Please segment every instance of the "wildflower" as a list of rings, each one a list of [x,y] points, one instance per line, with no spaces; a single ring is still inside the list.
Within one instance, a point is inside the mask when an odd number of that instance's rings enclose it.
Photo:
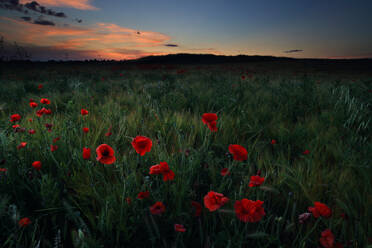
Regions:
[[[88,133],[89,132],[89,128],[87,127],[83,127],[83,131],[84,133]]]
[[[191,203],[192,206],[195,210],[194,216],[197,217],[199,217],[201,214],[202,210],[202,206],[199,202],[193,201]]]
[[[141,199],[141,200],[149,197],[150,194],[149,191],[145,191],[143,192],[139,192],[137,196],[137,199]]]
[[[89,148],[84,147],[83,150],[83,155],[82,155],[84,160],[89,160],[91,156],[91,149]]]
[[[31,135],[36,133],[37,132],[33,129],[31,129],[27,132],[30,134],[31,134]]]
[[[321,234],[321,236],[319,240],[320,244],[325,248],[333,248],[334,246],[334,242],[335,238],[333,233],[332,233],[330,229],[325,229]]]
[[[0,172],[6,173],[7,172],[7,168],[0,168]]]
[[[133,200],[129,197],[127,197],[126,200],[127,204],[130,205],[132,201]]]
[[[55,143],[60,140],[60,137],[55,137],[57,138],[54,138],[52,142]]]
[[[21,117],[19,114],[15,114],[11,115],[10,121],[13,122],[15,122],[20,121]]]
[[[242,161],[247,160],[248,157],[247,156],[248,153],[246,149],[242,146],[236,144],[233,144],[229,145],[229,152],[233,155],[233,159],[238,161]]]
[[[40,85],[39,83],[38,88],[40,91],[43,87],[43,85],[41,84]]]
[[[131,143],[133,147],[136,151],[136,152],[142,156],[144,156],[146,152],[150,152],[152,145],[152,141],[148,137],[142,136],[136,136],[132,141]]]
[[[159,202],[157,202],[153,205],[150,207],[150,210],[151,214],[156,215],[160,215],[165,212],[165,207],[163,203],[158,201]]]
[[[209,209],[210,212],[215,211],[221,207],[229,201],[229,199],[223,195],[223,194],[212,191],[211,191],[206,195],[204,197],[204,203],[205,207]]]
[[[325,204],[320,202],[314,202],[314,207],[310,207],[309,206],[308,211],[312,213],[315,218],[319,218],[321,216],[327,218],[329,218],[331,216],[332,212],[330,208]]]
[[[35,102],[30,102],[29,104],[31,108],[35,108],[39,105]]]
[[[31,224],[31,220],[27,217],[20,219],[18,223],[20,227],[24,227],[30,224]]]
[[[217,124],[217,118],[218,120],[217,114],[213,113],[204,113],[202,116],[202,120],[204,124],[206,124],[209,129],[213,132],[217,132],[218,131]]]
[[[170,169],[167,163],[168,162],[160,162],[159,164],[151,166],[150,169],[150,174],[162,174],[163,176],[163,180],[164,182],[169,180],[173,180],[175,176],[174,172],[171,170]]]
[[[175,231],[180,232],[185,232],[186,230],[183,225],[179,224],[175,224],[174,227]]]
[[[88,110],[84,109],[81,109],[81,115],[83,116],[88,115],[89,111],[88,113]]]
[[[231,174],[230,173],[228,169],[229,168],[223,168],[220,173],[223,177],[224,176]]]
[[[304,152],[303,150],[303,155],[307,155],[311,152],[309,150],[305,150]]]
[[[251,176],[249,184],[249,188],[250,187],[260,186],[263,183],[265,179],[264,177],[260,177],[259,175],[254,175],[256,176]]]
[[[273,140],[272,138],[271,143],[273,145],[277,144],[277,142],[274,138]]]
[[[53,152],[57,150],[58,148],[58,146],[56,145],[51,145],[50,148],[51,152]]]
[[[259,200],[255,201],[249,200],[245,198],[240,201],[236,201],[234,206],[236,214],[239,220],[243,221],[244,222],[252,222],[252,223],[260,221],[265,214],[264,208],[262,206],[264,202]]]
[[[51,103],[49,99],[45,98],[42,98],[40,101],[40,103],[49,105]]]
[[[311,214],[312,213],[305,212],[307,213],[304,213],[300,215],[299,214],[298,220],[300,224],[303,224],[310,218]]]
[[[32,163],[32,167],[33,167],[37,170],[39,171],[40,170],[42,165],[40,161],[35,161]]]
[[[27,143],[28,142],[21,142],[19,146],[16,148],[19,149],[26,147]]]
[[[105,144],[103,144],[99,145],[96,150],[97,156],[96,160],[104,164],[111,164],[115,162],[116,160],[115,156],[114,155],[114,151],[109,145]]]
[[[16,124],[18,125],[13,125],[12,128],[15,129],[20,127],[20,125]]]

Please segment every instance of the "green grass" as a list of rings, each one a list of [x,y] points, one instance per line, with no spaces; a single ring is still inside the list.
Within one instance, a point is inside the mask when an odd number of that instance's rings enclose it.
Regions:
[[[245,65],[226,66],[185,67],[186,72],[182,74],[165,70],[142,70],[131,68],[112,70],[81,66],[72,68],[65,66],[22,71],[11,70],[0,78],[0,160],[5,159],[0,167],[9,169],[6,173],[0,172],[0,247],[319,247],[321,232],[329,228],[334,233],[336,240],[346,247],[368,247],[368,238],[372,238],[371,97],[372,80],[364,75],[354,78],[316,73],[294,75],[289,72],[256,72],[252,78],[240,79]],[[265,215],[259,223],[243,223],[235,215],[234,202],[245,198],[264,201]],[[330,219],[312,217],[304,224],[299,224],[298,219],[317,200],[331,207],[333,213]],[[210,212],[204,207],[203,198],[211,190],[222,193],[231,200],[218,211]],[[111,165],[104,165],[96,161],[95,148],[104,142],[115,150],[116,162]],[[138,135],[148,136],[154,142],[151,151],[141,158],[131,146],[131,138]],[[52,115],[38,118],[28,104],[30,97],[39,102],[41,97],[51,99]],[[149,175],[149,167],[165,160],[176,175],[173,181],[163,182],[161,175]],[[227,151],[230,144],[240,144],[248,150],[248,160],[243,162],[234,161]],[[201,115],[207,112],[218,113],[218,132],[213,133],[201,122]],[[259,169],[266,180],[262,186],[252,188],[248,187],[250,176],[255,175]],[[167,208],[162,216],[152,216],[148,208],[157,201],[162,201]],[[19,126],[26,128],[26,132],[14,132],[9,117],[16,112],[22,116]],[[194,217],[191,200],[203,204],[202,216]],[[91,160],[82,160],[82,147],[92,148]],[[33,223],[25,227],[19,227],[18,220],[28,216]],[[136,195],[145,189],[151,193],[148,199],[138,200]],[[50,148],[55,137],[60,137],[57,151],[51,153]],[[186,233],[175,233],[174,224],[184,224]],[[38,172],[30,165],[37,160],[42,161],[42,169]],[[219,172],[226,167],[230,169],[231,175],[222,177]],[[84,117],[79,113],[82,108],[89,110],[89,115]],[[24,149],[17,150],[17,146],[23,141],[28,143]],[[44,127],[47,122],[53,124],[51,133]],[[82,131],[82,127],[89,127],[90,132],[85,135]],[[27,129],[36,129],[35,135],[29,135]],[[104,136],[111,126],[112,136]],[[343,220],[340,213],[345,213],[348,218]],[[277,140],[277,144],[271,145],[271,139]],[[36,89],[41,82],[44,89]],[[311,152],[307,155],[302,154],[306,149]]]

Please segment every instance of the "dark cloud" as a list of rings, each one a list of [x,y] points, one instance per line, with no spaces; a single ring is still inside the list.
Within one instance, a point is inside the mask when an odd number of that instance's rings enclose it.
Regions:
[[[23,19],[23,20],[28,22],[31,21],[32,18],[27,16],[24,16],[20,18]]]
[[[170,47],[178,47],[178,45],[176,44],[166,44],[163,46]]]
[[[25,4],[20,4],[18,0],[0,0],[0,8],[9,10],[13,10],[28,14],[28,10],[32,10],[32,11],[47,15],[52,16],[63,18],[67,17],[65,13],[61,12],[56,12],[41,5],[35,1],[30,2]]]
[[[55,26],[55,23],[51,21],[45,20],[41,18],[40,18],[36,20],[35,19],[33,23],[35,24],[44,25]]]
[[[301,49],[292,49],[294,50],[289,50],[283,52],[285,53],[292,53],[303,52],[303,50]]]

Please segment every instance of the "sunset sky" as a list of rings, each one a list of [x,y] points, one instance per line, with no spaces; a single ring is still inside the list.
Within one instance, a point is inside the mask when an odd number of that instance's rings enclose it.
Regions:
[[[134,59],[142,56],[175,53],[206,53],[228,55],[244,54],[249,55],[267,55],[306,58],[355,58],[372,57],[372,1],[368,0],[302,0],[229,0],[190,0],[186,1],[164,0],[40,0],[33,3],[28,0],[0,0],[0,34],[4,39],[8,52],[15,49],[12,44],[16,42],[30,53],[33,60],[64,59]]]

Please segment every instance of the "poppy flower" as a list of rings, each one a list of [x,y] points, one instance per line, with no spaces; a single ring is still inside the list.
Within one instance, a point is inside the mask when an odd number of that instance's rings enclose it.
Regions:
[[[245,80],[246,76],[245,78],[245,75],[242,75],[241,78],[243,80]]]
[[[141,136],[136,136],[132,141],[131,143],[133,147],[136,151],[136,152],[142,156],[144,156],[146,152],[150,152],[151,151],[152,143],[151,139],[147,138],[149,137]]]
[[[231,174],[230,173],[228,169],[229,168],[223,168],[220,173],[223,177],[224,176]]]
[[[84,133],[88,133],[89,132],[89,128],[87,127],[83,127],[83,131]]]
[[[186,230],[184,226],[180,224],[175,224],[174,227],[175,231],[180,232],[185,232]]]
[[[193,201],[191,203],[192,206],[195,210],[194,216],[197,217],[199,217],[201,214],[202,210],[202,206],[199,202]]]
[[[85,160],[89,160],[91,156],[91,149],[89,148],[84,147],[83,150],[83,159]]]
[[[40,103],[49,105],[51,103],[49,99],[45,98],[41,98]]]
[[[271,142],[272,145],[277,144],[277,141],[274,139],[272,139]]]
[[[36,133],[37,132],[33,129],[31,129],[27,132],[30,134],[31,134],[31,135]]]
[[[54,138],[52,142],[55,143],[60,140],[60,137],[55,137],[57,138]]]
[[[204,113],[202,116],[202,122],[207,125],[207,126],[212,132],[216,132],[218,131],[217,124],[217,118],[218,120],[217,114],[213,113]]]
[[[0,168],[0,172],[6,173],[7,172],[7,168]]]
[[[35,108],[39,105],[35,102],[30,102],[29,104],[31,108]]]
[[[223,195],[223,194],[212,191],[211,191],[206,195],[204,197],[204,203],[205,207],[209,209],[210,213],[211,212],[215,211],[221,207],[229,201],[229,199]]]
[[[260,177],[259,175],[254,175],[256,176],[251,176],[249,184],[249,188],[250,187],[260,186],[263,183],[265,179],[264,177]]]
[[[15,122],[20,121],[21,117],[19,114],[13,114],[12,116],[11,114],[10,120],[11,122]]]
[[[20,145],[18,145],[17,149],[20,149],[26,147],[27,143],[28,142],[21,142]]]
[[[57,150],[58,148],[58,146],[56,145],[51,145],[50,148],[51,151],[53,152]]]
[[[53,124],[47,123],[46,122],[45,126],[49,132],[52,130]]]
[[[240,201],[238,200],[236,201],[234,206],[236,215],[238,219],[244,222],[250,222],[252,223],[260,221],[265,214],[264,208],[262,206],[264,202],[259,200],[255,201],[249,200],[245,198]]]
[[[129,197],[127,197],[126,200],[127,204],[130,205],[132,201],[133,200]]]
[[[96,158],[100,163],[107,164],[111,164],[115,162],[116,160],[116,159],[114,155],[114,151],[109,145],[105,144],[102,144],[96,148],[97,158]]]
[[[40,85],[39,83],[38,88],[40,91],[43,87],[43,85],[41,84]]]
[[[332,233],[330,229],[326,229],[321,233],[321,237],[320,237],[319,241],[322,246],[322,247],[327,248],[333,248],[334,246],[334,242],[335,238],[333,233]]]
[[[309,150],[305,150],[304,152],[303,150],[303,155],[307,155],[311,152]]]
[[[163,203],[158,201],[159,202],[157,202],[153,205],[150,207],[150,210],[151,214],[156,215],[160,215],[165,212],[165,207]]]
[[[163,176],[163,181],[173,180],[175,176],[174,172],[171,170],[170,169],[168,164],[166,163],[168,162],[160,162],[159,164],[151,166],[149,174],[162,174]]]
[[[310,212],[313,214],[314,218],[319,218],[321,216],[327,218],[328,218],[332,215],[332,211],[331,210],[326,204],[319,202],[314,202],[314,207],[309,207],[308,210]]]
[[[36,112],[36,114],[39,118],[40,117],[45,114],[48,115],[50,115],[52,113],[50,109],[43,108],[39,110]]]
[[[31,118],[28,119],[29,122],[33,122],[33,119]]]
[[[139,192],[137,196],[137,199],[143,199],[148,198],[150,194],[149,191],[145,191],[143,192]]]
[[[20,125],[16,124],[18,125],[13,125],[12,128],[15,129],[20,127]]]
[[[33,167],[37,170],[39,171],[40,170],[42,165],[40,161],[35,161],[32,163],[32,167]]]
[[[88,115],[88,110],[84,109],[81,109],[81,115],[83,116]]]
[[[18,223],[20,227],[24,227],[30,224],[31,224],[31,220],[27,217],[20,219]]]
[[[237,161],[242,161],[247,160],[248,157],[247,156],[248,153],[246,149],[242,146],[235,144],[230,144],[228,150],[229,148],[229,152],[233,155],[233,159]]]

